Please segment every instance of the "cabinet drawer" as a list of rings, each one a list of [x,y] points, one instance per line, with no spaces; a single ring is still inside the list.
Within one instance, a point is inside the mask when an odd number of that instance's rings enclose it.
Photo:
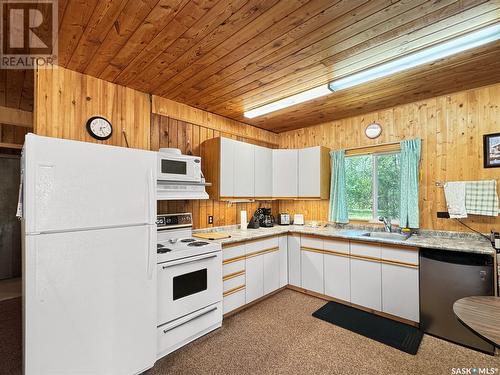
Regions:
[[[410,249],[391,247],[387,247],[381,246],[381,255],[382,259],[392,261],[407,263],[415,265],[418,265],[419,261],[418,250],[416,249]]]
[[[373,258],[380,259],[381,255],[381,249],[380,245],[376,244],[363,243],[359,242],[351,242],[350,245],[350,253],[353,255],[363,256]]]
[[[223,277],[240,271],[244,271],[245,269],[245,259],[243,259],[238,261],[225,264],[223,264]]]
[[[223,260],[225,260],[240,257],[244,255],[245,255],[245,245],[244,243],[242,244],[234,245],[227,247],[223,247],[222,252],[223,256]]]
[[[244,273],[234,277],[233,277],[223,280],[223,291],[224,293],[228,291],[237,287],[245,285],[245,275]]]
[[[323,248],[323,240],[324,239],[305,236],[301,236],[301,247],[305,247],[315,249],[322,250]]]
[[[158,359],[170,353],[211,330],[221,326],[222,320],[222,303],[219,302],[206,308],[158,327],[157,332],[157,337]]]
[[[249,254],[264,250],[275,248],[279,247],[279,236],[274,236],[276,237],[272,237],[261,240],[246,243],[246,254]]]
[[[336,240],[327,240],[325,239],[323,244],[324,248],[324,250],[328,250],[334,252],[342,253],[345,254],[349,254],[349,243],[348,241]]]
[[[239,290],[226,296],[224,296],[223,301],[223,313],[225,314],[244,305],[245,305],[245,287],[241,287],[243,288]]]

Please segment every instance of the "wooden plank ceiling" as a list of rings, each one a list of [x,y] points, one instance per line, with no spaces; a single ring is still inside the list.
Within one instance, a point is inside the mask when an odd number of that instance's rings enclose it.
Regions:
[[[500,0],[205,0],[59,0],[59,64],[68,68],[149,93],[164,97],[276,132],[308,126],[329,120],[351,116],[424,98],[500,81],[500,44],[496,43],[368,84],[345,90],[314,101],[250,120],[243,117],[244,111],[317,86],[444,40],[500,21]]]

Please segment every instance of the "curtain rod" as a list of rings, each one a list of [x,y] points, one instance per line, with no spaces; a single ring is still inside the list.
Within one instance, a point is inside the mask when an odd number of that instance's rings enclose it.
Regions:
[[[395,141],[397,142],[392,142],[377,144],[374,145],[360,146],[348,148],[345,149],[345,151],[349,151],[358,149],[362,149],[372,147],[376,147],[393,145],[400,144],[400,141]]]

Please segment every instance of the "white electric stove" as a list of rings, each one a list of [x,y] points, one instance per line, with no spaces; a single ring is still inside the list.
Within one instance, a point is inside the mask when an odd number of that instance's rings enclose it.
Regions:
[[[157,215],[157,244],[158,296],[158,359],[212,330],[222,326],[222,254],[220,244],[196,239],[192,237],[192,213]]]

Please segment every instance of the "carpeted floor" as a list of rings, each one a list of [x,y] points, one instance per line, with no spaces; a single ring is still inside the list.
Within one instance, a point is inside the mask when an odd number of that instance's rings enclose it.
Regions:
[[[413,356],[312,317],[311,313],[323,305],[325,301],[289,290],[285,290],[254,306],[225,320],[222,328],[203,337],[157,362],[153,369],[149,370],[147,375],[172,374],[204,374],[251,374],[255,375],[268,374],[396,374],[452,374],[452,368],[500,368],[500,357],[493,357],[464,348],[433,337],[425,335],[417,355]],[[498,370],[490,374],[499,374]]]

